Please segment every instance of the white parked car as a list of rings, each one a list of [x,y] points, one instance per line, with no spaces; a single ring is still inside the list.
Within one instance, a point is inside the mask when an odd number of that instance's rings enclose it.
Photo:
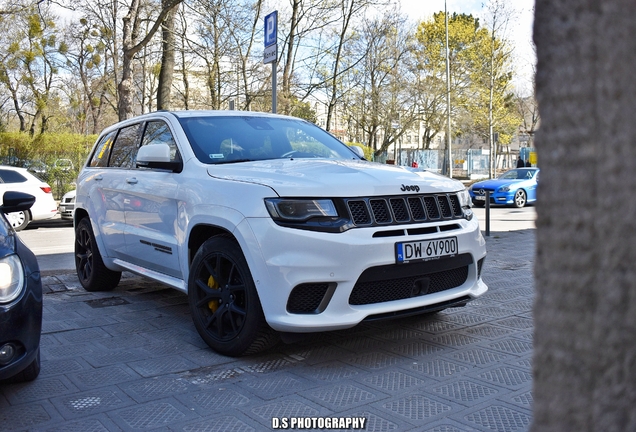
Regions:
[[[430,312],[463,305],[488,291],[480,275],[487,250],[466,190],[460,182],[431,173],[414,173],[397,167],[365,161],[360,154],[315,125],[300,119],[270,114],[247,112],[184,111],[151,113],[113,125],[102,132],[78,178],[75,211],[76,241],[74,245],[78,278],[87,291],[112,290],[118,283],[123,270],[135,272],[187,293],[195,326],[207,345],[225,355],[252,354],[275,344],[281,332],[304,333],[349,328],[363,321]]]
[[[61,219],[66,220],[73,220],[75,204],[76,191],[72,190],[63,195],[61,199],[59,204],[58,209]]]
[[[22,230],[32,221],[46,220],[55,217],[57,213],[57,204],[52,195],[51,187],[45,182],[41,180],[25,168],[9,166],[0,166],[0,198],[7,191],[12,191],[23,192],[32,195],[36,198],[35,202],[29,210],[10,213],[6,214],[7,219],[16,231]]]

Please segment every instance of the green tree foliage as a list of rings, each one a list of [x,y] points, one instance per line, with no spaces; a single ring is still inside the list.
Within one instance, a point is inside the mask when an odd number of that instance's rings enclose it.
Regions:
[[[418,42],[417,54],[420,90],[420,101],[422,120],[424,124],[424,147],[428,148],[436,133],[446,130],[445,121],[447,110],[446,95],[447,91],[446,76],[446,43],[445,14],[441,12],[434,15],[431,20],[420,22],[416,34],[416,38]],[[480,29],[479,20],[471,15],[455,14],[449,15],[448,26],[448,42],[450,70],[451,115],[456,116],[461,107],[465,106],[469,95],[471,60],[478,44],[484,40],[484,29]]]
[[[98,135],[86,135],[66,133],[49,133],[33,136],[23,132],[5,132],[0,134],[0,162],[17,166],[38,167],[37,176],[51,185],[55,197],[59,198],[66,192],[74,188],[73,183],[77,177],[79,170],[84,163]]]
[[[491,74],[493,78],[492,120],[494,129],[498,134],[500,143],[505,144],[509,143],[519,125],[521,120],[516,112],[512,90],[512,74],[510,50],[507,42],[493,36],[492,32],[480,25],[479,19],[467,14],[451,14],[448,21],[451,106],[451,116],[454,120],[453,131],[454,135],[467,135],[476,134],[486,142],[489,137],[489,106]],[[434,15],[432,20],[422,22],[418,27],[416,35],[419,44],[417,54],[419,65],[421,85],[420,99],[422,117],[425,127],[425,144],[429,143],[436,133],[445,129],[444,123],[447,109],[446,102],[445,15],[441,12]]]
[[[0,45],[7,47],[0,51],[1,60],[0,71],[0,83],[9,94],[19,119],[21,132],[28,130],[32,135],[36,132],[46,132],[54,112],[51,107],[59,104],[59,95],[55,88],[57,76],[59,72],[58,42],[58,30],[56,26],[56,18],[45,5],[40,7],[32,6],[21,9],[9,19],[5,18],[0,21]]]
[[[297,117],[304,119],[313,123],[317,123],[317,115],[314,109],[312,109],[311,104],[307,102],[303,102],[298,100],[297,98],[293,98],[288,105],[291,107],[291,115]]]

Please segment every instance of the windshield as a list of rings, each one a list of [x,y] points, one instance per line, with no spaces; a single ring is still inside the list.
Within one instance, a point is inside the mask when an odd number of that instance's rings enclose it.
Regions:
[[[514,169],[506,172],[499,177],[499,179],[531,179],[537,171],[534,169],[526,169],[520,168],[522,169]]]
[[[208,164],[216,164],[274,159],[315,158],[342,159],[360,159],[348,147],[328,133],[315,125],[299,119],[273,118],[253,116],[202,116],[181,118],[179,120],[191,144],[194,152],[199,161]]]

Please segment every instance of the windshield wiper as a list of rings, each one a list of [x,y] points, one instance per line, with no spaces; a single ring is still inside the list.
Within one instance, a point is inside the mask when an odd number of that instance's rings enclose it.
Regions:
[[[232,163],[249,162],[253,161],[255,160],[244,158],[246,159],[237,159],[225,161],[215,163],[217,164],[228,164]]]

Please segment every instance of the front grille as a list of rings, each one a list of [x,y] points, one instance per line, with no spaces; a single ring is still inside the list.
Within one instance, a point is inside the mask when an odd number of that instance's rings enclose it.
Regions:
[[[392,220],[391,215],[388,208],[387,203],[384,199],[370,199],[369,202],[374,216],[375,222],[379,224],[383,224],[390,223]]]
[[[345,201],[354,225],[359,226],[367,226],[410,223],[456,219],[464,217],[457,194],[435,194],[433,195],[417,195],[364,198],[346,199]]]
[[[405,200],[402,198],[393,198],[389,200],[393,214],[395,218],[396,222],[404,222],[409,221],[410,217],[406,204]]]
[[[473,189],[473,193],[477,196],[485,196],[486,192],[489,192],[491,197],[495,193],[495,189],[484,188],[480,188],[478,189]]]
[[[356,225],[367,225],[371,223],[370,215],[367,206],[365,202],[361,200],[352,200],[348,202],[348,206],[352,219]]]
[[[298,285],[292,290],[288,299],[287,309],[288,313],[303,314],[321,313],[325,309],[335,289],[335,284],[325,283],[306,283]]]
[[[440,218],[440,214],[439,209],[437,205],[437,200],[433,197],[424,197],[423,199],[429,219],[436,220]]]
[[[359,305],[379,303],[397,300],[429,294],[443,291],[458,287],[465,283],[468,277],[468,269],[472,262],[471,254],[462,254],[455,257],[437,260],[406,264],[398,264],[369,268],[360,276],[353,289],[349,299],[350,305]]]
[[[411,217],[416,221],[422,221],[427,219],[427,213],[422,203],[421,198],[417,197],[408,197],[409,208],[411,212]]]

